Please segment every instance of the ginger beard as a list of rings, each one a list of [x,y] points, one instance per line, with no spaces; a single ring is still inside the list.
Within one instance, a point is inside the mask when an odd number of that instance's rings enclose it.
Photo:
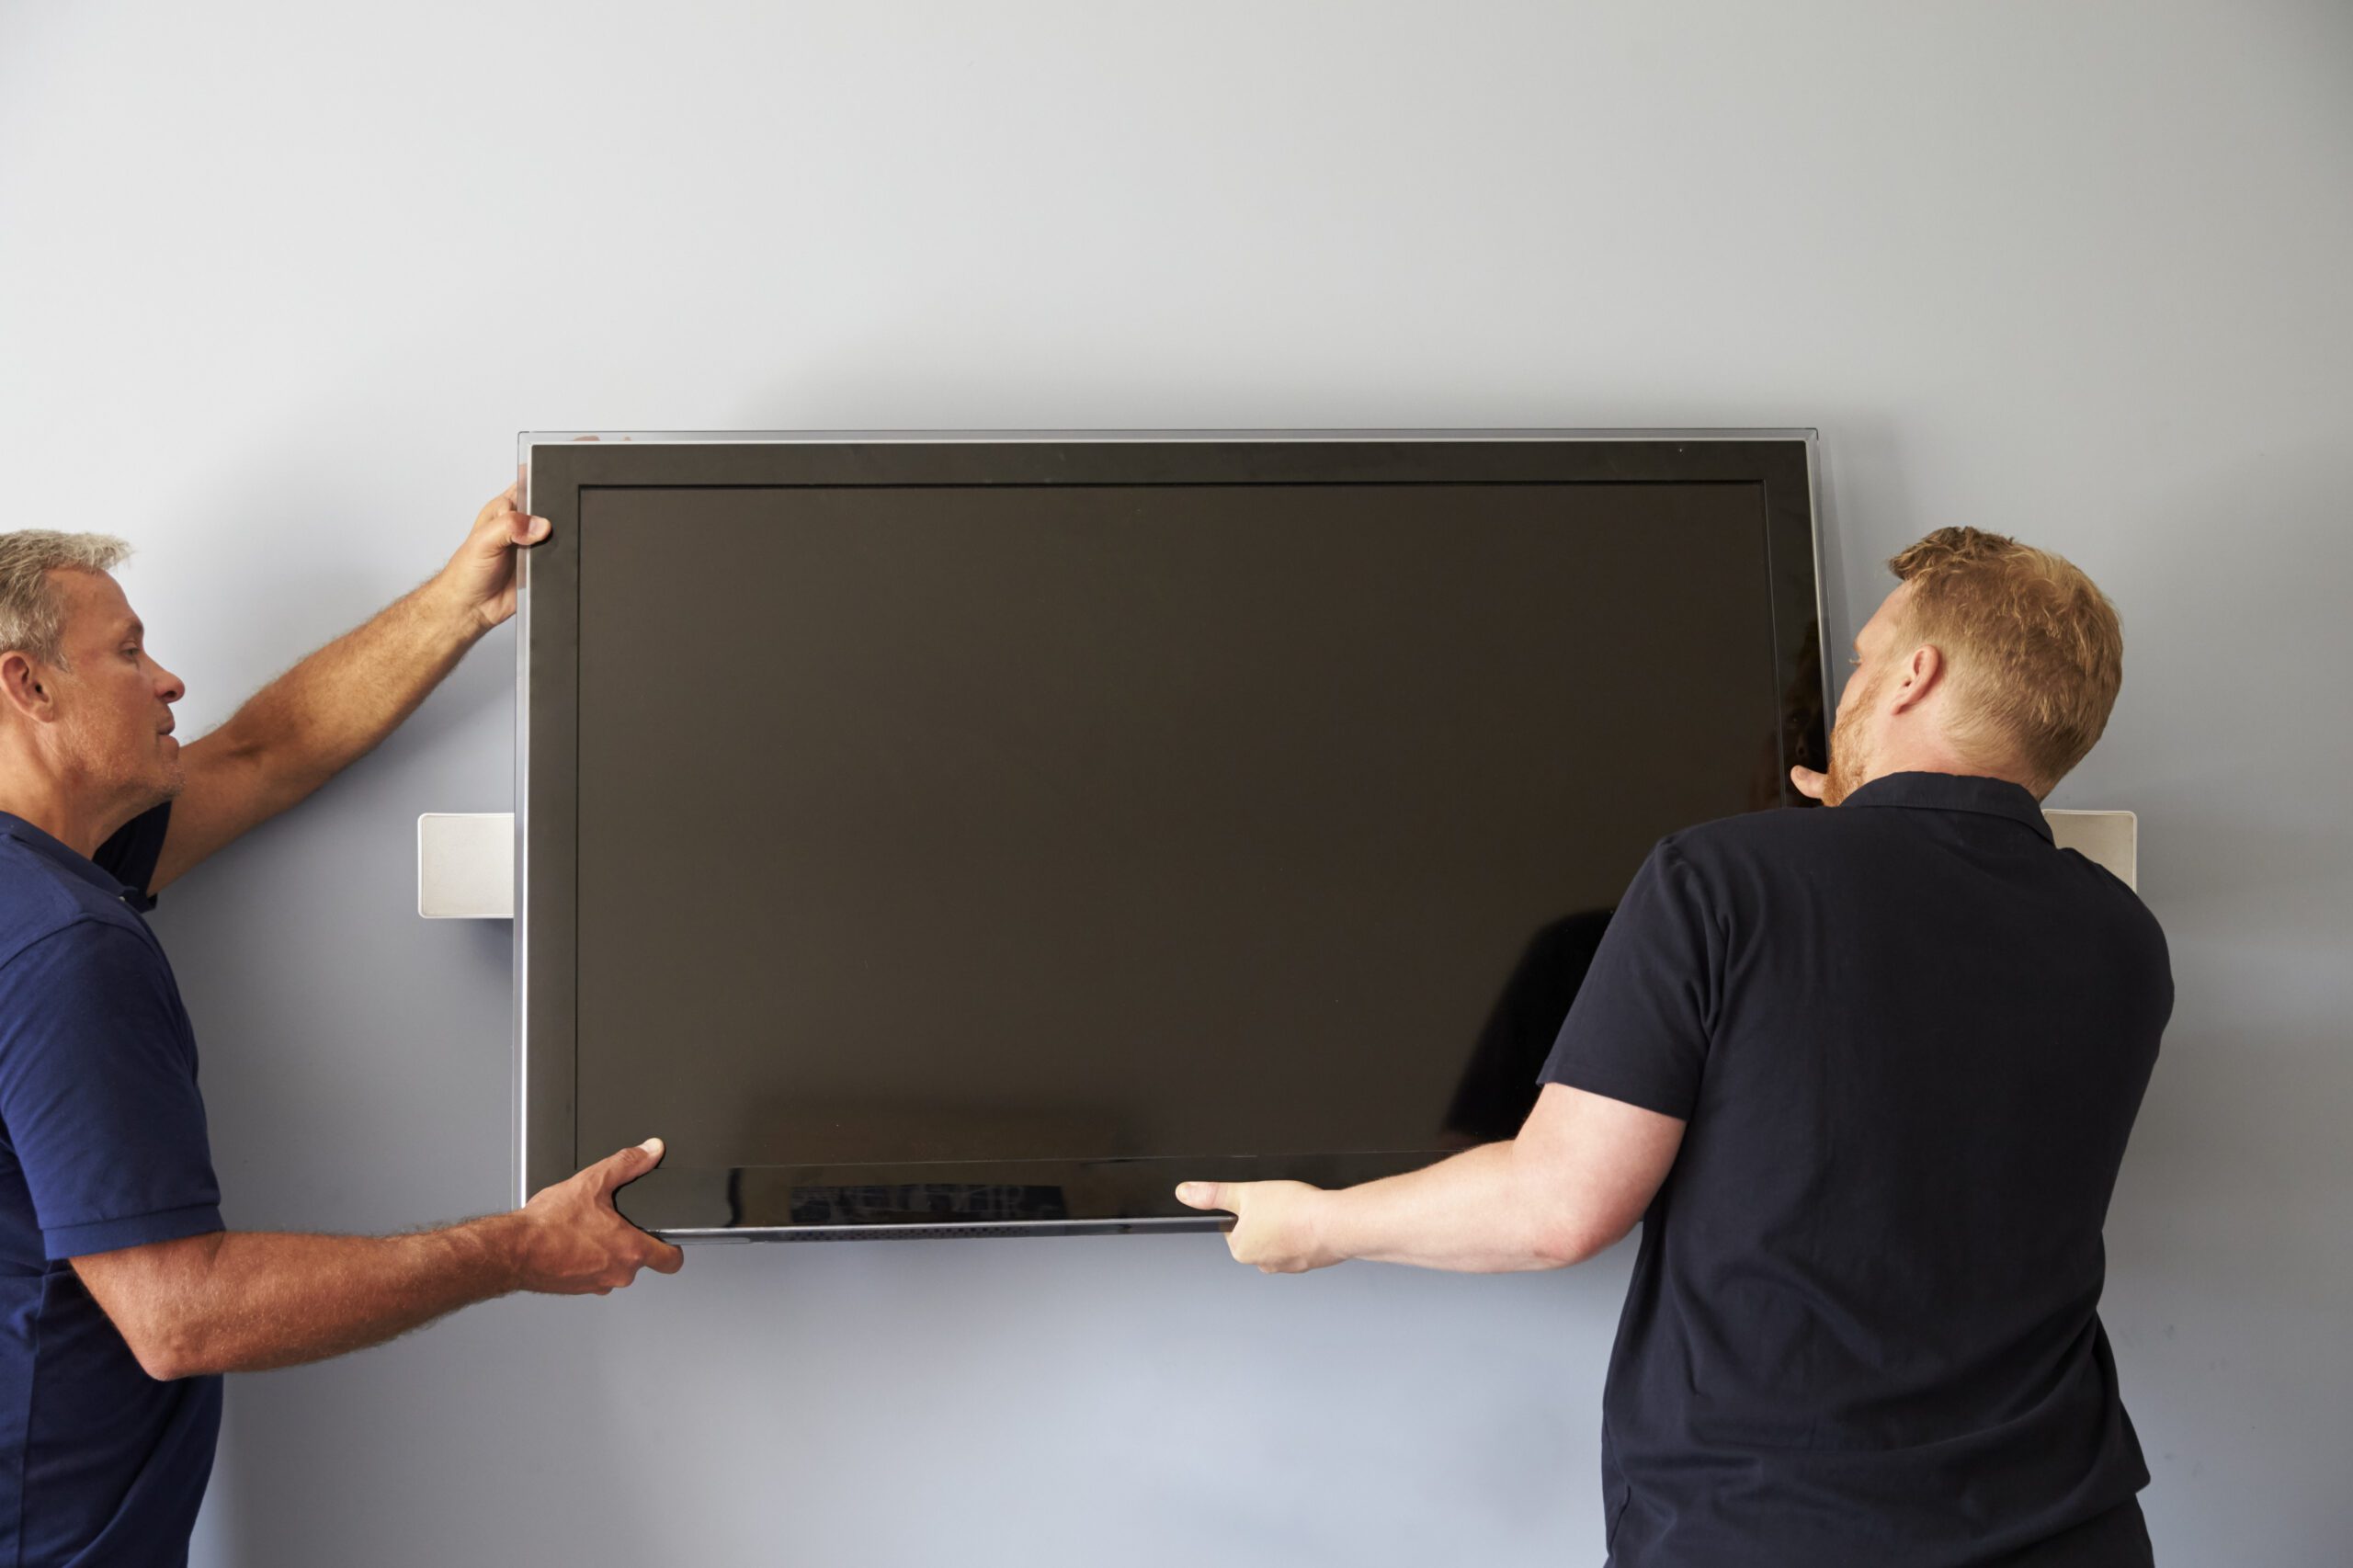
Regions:
[[[1835,806],[1868,779],[1872,756],[1864,733],[1880,695],[1884,672],[1870,676],[1864,687],[1841,703],[1841,710],[1834,723],[1829,744],[1830,762],[1821,799],[1823,804]]]

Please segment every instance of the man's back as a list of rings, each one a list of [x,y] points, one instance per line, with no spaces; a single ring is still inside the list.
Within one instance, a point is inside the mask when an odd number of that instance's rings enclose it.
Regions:
[[[1563,1029],[1546,1077],[1688,1119],[1686,1139],[1647,1219],[1606,1398],[1605,1489],[1615,1563],[1996,1564],[2128,1503],[2147,1478],[2097,1317],[2105,1210],[2172,1001],[2163,934],[2131,891],[2082,857],[2054,848],[2030,794],[1998,780],[1914,772],[1874,779],[1833,811],[1768,812],[1716,823],[1664,840],[1636,881]]]

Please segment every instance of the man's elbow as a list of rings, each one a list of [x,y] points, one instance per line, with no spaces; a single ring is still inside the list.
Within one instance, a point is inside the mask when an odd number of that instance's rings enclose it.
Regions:
[[[76,1271],[142,1370],[153,1380],[169,1381],[224,1370],[210,1329],[211,1272],[222,1233],[215,1233],[74,1259]]]
[[[123,1335],[124,1341],[143,1373],[155,1381],[172,1381],[194,1375],[193,1360],[185,1347],[174,1341],[171,1335],[141,1332]]]
[[[1619,1221],[1616,1218],[1573,1215],[1555,1217],[1540,1230],[1533,1252],[1550,1267],[1569,1267],[1583,1263],[1613,1246],[1632,1230],[1633,1221]]]
[[[171,1381],[224,1371],[194,1325],[184,1321],[145,1324],[122,1336],[142,1371],[155,1381]]]

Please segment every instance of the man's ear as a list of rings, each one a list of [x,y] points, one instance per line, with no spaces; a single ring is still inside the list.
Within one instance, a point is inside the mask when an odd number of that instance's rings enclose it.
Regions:
[[[46,669],[21,650],[11,650],[0,654],[0,705],[36,722],[50,722],[56,715],[55,697],[46,687]]]
[[[1940,649],[1933,644],[1922,644],[1915,649],[1900,669],[1891,695],[1890,716],[1903,713],[1919,705],[1936,687],[1945,672],[1946,665]]]

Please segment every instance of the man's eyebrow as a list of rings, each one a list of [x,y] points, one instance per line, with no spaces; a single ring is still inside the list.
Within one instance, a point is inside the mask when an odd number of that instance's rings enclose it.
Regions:
[[[144,630],[143,623],[134,617],[127,624],[123,635],[133,640],[143,640]]]

